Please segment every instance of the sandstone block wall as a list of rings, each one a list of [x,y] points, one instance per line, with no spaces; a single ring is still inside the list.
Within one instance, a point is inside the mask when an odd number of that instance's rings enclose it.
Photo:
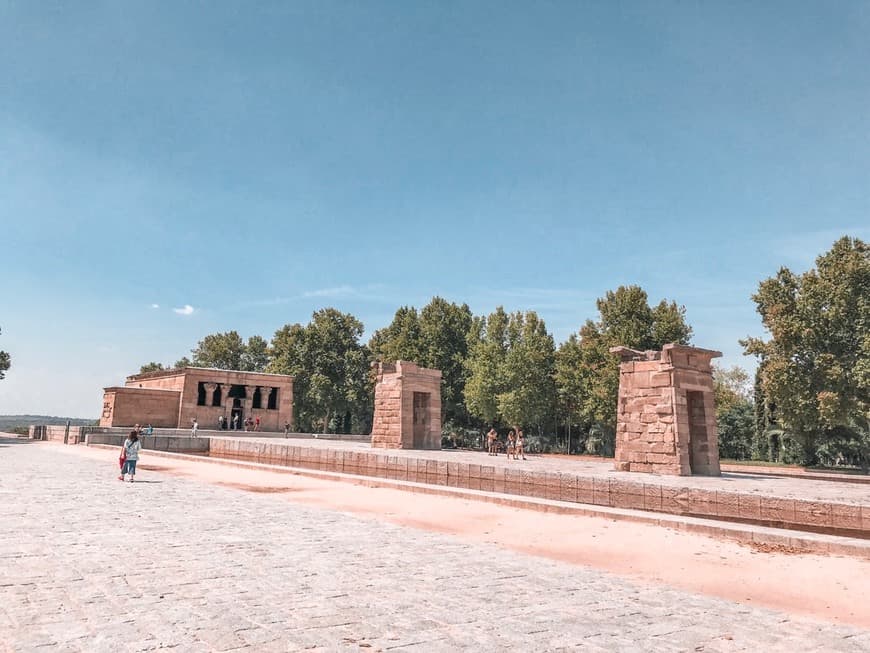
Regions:
[[[151,423],[154,427],[169,428],[190,428],[194,417],[201,428],[217,429],[220,415],[230,421],[235,410],[240,416],[240,427],[246,417],[260,418],[260,431],[283,431],[284,423],[293,423],[293,376],[188,367],[174,370],[164,370],[127,377],[125,386],[105,388],[100,426],[109,427]],[[254,408],[255,394],[261,397],[260,407]],[[274,400],[270,409],[269,396]]]
[[[398,361],[394,364],[377,363],[377,381],[375,389],[375,406],[372,433],[372,446],[377,448],[412,449],[441,449],[441,370],[422,368],[407,361]]]
[[[156,389],[117,387],[104,388],[104,400],[99,426],[132,426],[136,424],[151,424],[155,427],[175,428],[177,421],[177,413],[180,395],[179,391]]]
[[[722,354],[715,351],[680,345],[665,345],[661,352],[637,352],[624,347],[615,347],[611,351],[621,356],[616,441],[616,468],[620,470],[680,475],[720,475],[717,428],[716,427],[711,359]]]

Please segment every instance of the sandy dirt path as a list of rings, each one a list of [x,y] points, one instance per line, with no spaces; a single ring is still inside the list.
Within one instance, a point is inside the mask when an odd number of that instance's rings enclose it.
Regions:
[[[653,585],[659,584],[754,605],[870,629],[870,562],[847,557],[810,555],[760,551],[737,543],[651,525],[581,516],[550,514],[455,498],[428,495],[258,470],[249,470],[202,462],[148,456],[147,451],[142,454],[137,478],[144,481],[155,474],[171,474],[232,487],[243,491],[277,494],[292,502],[371,517],[416,528],[439,532],[492,545],[494,556],[501,547],[533,555],[596,568]],[[42,443],[68,453],[106,461],[107,480],[117,476],[117,453],[110,450]]]

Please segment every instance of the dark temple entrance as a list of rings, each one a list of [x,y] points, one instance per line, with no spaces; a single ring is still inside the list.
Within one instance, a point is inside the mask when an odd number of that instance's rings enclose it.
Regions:
[[[233,406],[231,410],[229,428],[237,430],[244,428],[244,417],[241,399],[235,398],[233,401]]]
[[[425,447],[431,421],[430,414],[430,393],[413,392],[413,448],[418,449]]]
[[[704,405],[704,393],[695,391],[686,392],[689,420],[689,431],[690,437],[689,448],[691,472],[697,474],[707,474],[711,472],[708,468],[709,436],[707,430],[707,423]]]

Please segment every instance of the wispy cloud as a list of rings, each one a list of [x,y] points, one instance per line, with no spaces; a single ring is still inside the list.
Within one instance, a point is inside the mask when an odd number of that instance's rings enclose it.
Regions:
[[[188,316],[188,315],[192,315],[195,311],[194,307],[188,304],[187,304],[182,307],[178,308],[173,308],[173,310],[176,314]]]
[[[365,301],[387,301],[391,302],[396,300],[384,292],[385,288],[384,284],[367,284],[363,286],[354,286],[346,284],[344,285],[303,291],[298,294],[287,296],[282,296],[244,301],[228,307],[230,311],[250,308],[276,306],[311,299],[336,298],[347,298]]]
[[[160,307],[160,305],[156,303],[152,303],[151,306],[152,309],[159,309]]]
[[[352,296],[360,294],[358,290],[351,286],[347,285],[306,291],[302,293],[302,297],[306,298],[317,297],[329,297]]]

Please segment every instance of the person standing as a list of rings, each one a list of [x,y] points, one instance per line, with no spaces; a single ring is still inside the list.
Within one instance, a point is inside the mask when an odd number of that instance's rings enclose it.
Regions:
[[[509,460],[512,456],[516,460],[516,444],[515,433],[513,429],[508,432],[507,439],[507,456]]]
[[[522,455],[522,460],[527,460],[524,453],[524,437],[522,429],[518,427],[516,431],[516,440],[514,457],[516,460],[518,455]]]
[[[239,415],[237,412],[233,417],[233,430],[238,430],[239,428]]]
[[[284,432],[285,438],[289,437],[290,426],[290,422],[285,422],[284,428]]]
[[[218,431],[223,430],[224,424],[224,417],[225,416],[221,415],[218,418]]]
[[[198,431],[198,423],[196,418],[193,418],[192,423],[191,434],[193,438],[198,437],[197,433]]]
[[[121,475],[117,478],[123,482],[127,473],[130,473],[130,482],[134,482],[136,466],[141,445],[137,431],[132,430],[122,446],[122,450],[124,458],[124,464],[121,471]]]
[[[493,426],[487,434],[487,439],[488,449],[489,455],[497,455],[497,441],[498,435],[496,431]]]
[[[260,418],[258,414],[255,418],[255,422],[254,431],[259,431],[260,429]]]

